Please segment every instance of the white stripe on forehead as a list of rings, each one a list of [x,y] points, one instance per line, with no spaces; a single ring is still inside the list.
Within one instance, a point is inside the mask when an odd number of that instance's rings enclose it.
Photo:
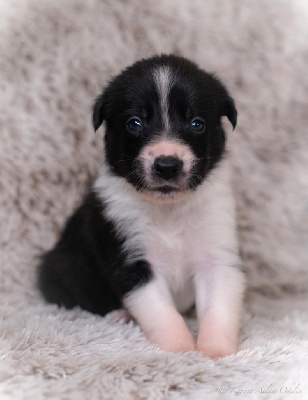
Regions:
[[[165,132],[170,132],[169,112],[168,114],[169,109],[168,96],[173,83],[172,80],[172,76],[171,69],[167,66],[160,66],[153,71],[154,80],[156,85],[159,97],[161,113],[162,117],[163,127]]]

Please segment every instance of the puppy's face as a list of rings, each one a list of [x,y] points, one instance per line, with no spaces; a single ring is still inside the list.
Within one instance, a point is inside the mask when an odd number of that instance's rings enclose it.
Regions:
[[[93,122],[96,131],[105,119],[106,125],[105,143],[106,161],[114,173],[124,178],[138,190],[157,200],[175,200],[200,185],[210,171],[222,157],[225,147],[225,135],[221,123],[221,116],[227,116],[234,128],[236,124],[237,113],[232,99],[220,81],[202,70],[186,59],[173,56],[160,56],[137,62],[113,79],[94,105]]]

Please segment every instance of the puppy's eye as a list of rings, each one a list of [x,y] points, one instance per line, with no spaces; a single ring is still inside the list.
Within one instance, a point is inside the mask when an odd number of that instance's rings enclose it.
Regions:
[[[193,131],[199,132],[204,131],[205,127],[205,123],[202,119],[198,118],[197,118],[193,120],[190,125],[190,130]]]
[[[132,117],[127,123],[126,126],[128,130],[132,132],[141,131],[143,129],[143,125],[140,119],[136,117]]]

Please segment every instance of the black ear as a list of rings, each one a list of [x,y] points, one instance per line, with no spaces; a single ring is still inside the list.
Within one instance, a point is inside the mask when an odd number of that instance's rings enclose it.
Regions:
[[[105,98],[104,94],[101,94],[96,100],[96,101],[93,106],[93,113],[92,120],[95,131],[100,127],[105,117],[104,112],[105,114]]]
[[[235,129],[237,122],[237,110],[235,106],[234,100],[228,95],[224,100],[223,105],[221,116],[227,116],[227,117],[232,125],[233,126],[233,130]]]

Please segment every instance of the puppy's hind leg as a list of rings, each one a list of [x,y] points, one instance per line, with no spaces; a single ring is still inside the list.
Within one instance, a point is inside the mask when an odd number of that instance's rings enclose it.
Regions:
[[[110,286],[99,273],[99,269],[94,267],[95,263],[90,261],[85,257],[83,252],[77,251],[73,252],[65,251],[57,247],[46,254],[38,268],[38,285],[44,297],[48,302],[57,304],[65,307],[69,309],[78,306],[90,312],[104,316],[106,314],[121,307],[121,302],[117,295],[111,290]]]
[[[117,322],[123,324],[130,322],[132,320],[132,316],[131,315],[127,310],[123,309],[118,309],[106,314],[106,318],[111,321],[113,322]]]

